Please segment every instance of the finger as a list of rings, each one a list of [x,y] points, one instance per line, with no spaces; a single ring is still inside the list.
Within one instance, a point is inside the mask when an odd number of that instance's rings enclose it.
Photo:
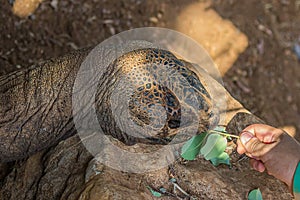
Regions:
[[[247,127],[243,130],[243,132],[246,131],[251,133],[261,141],[265,143],[270,143],[275,142],[277,137],[275,137],[279,135],[283,132],[281,131],[283,130],[275,128],[267,125],[261,124],[254,124]]]
[[[239,139],[237,141],[237,151],[239,154],[243,154],[246,153],[246,150]]]
[[[249,132],[242,132],[240,136],[240,140],[246,152],[247,153],[251,155],[251,157],[254,157],[259,159],[262,156],[266,153],[266,144],[262,143],[259,139]]]
[[[259,160],[251,159],[250,161],[250,165],[253,166],[251,167],[257,171],[262,172],[264,172],[266,168],[265,168],[264,164],[260,161]]]

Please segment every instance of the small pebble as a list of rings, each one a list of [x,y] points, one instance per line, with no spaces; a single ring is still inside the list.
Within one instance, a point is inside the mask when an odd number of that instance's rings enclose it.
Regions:
[[[157,18],[160,19],[163,17],[163,14],[159,12],[157,15]]]
[[[151,17],[150,16],[149,21],[153,23],[158,23],[158,19],[155,17]]]
[[[36,9],[42,1],[43,0],[15,0],[13,6],[12,10],[14,14],[21,18],[25,18],[31,15]]]
[[[292,101],[292,96],[291,95],[287,95],[286,99],[288,103],[291,103]]]
[[[106,24],[113,24],[114,22],[114,20],[112,19],[107,19],[103,20],[103,23]]]
[[[58,8],[58,0],[52,0],[50,4],[51,8],[52,7],[56,12]]]

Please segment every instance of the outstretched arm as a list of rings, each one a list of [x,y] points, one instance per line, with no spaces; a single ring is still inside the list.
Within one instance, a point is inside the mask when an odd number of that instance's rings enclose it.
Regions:
[[[237,149],[238,153],[242,154],[244,153],[251,158],[250,163],[254,169],[260,172],[267,170],[268,174],[272,175],[282,181],[286,183],[291,191],[294,191],[295,197],[299,200],[300,190],[299,186],[300,184],[300,168],[299,164],[300,158],[300,145],[297,141],[282,130],[266,125],[258,124],[254,124],[249,126],[243,130],[238,141],[238,145]]]

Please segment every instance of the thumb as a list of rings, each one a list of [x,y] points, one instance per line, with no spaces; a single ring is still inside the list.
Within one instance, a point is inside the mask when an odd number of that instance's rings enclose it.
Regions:
[[[253,134],[247,131],[245,131],[241,133],[240,137],[241,143],[245,146],[249,141],[250,140],[254,137],[255,137]]]
[[[244,132],[242,132],[240,136],[240,140],[245,149],[246,153],[249,157],[256,158],[257,158],[261,157],[264,149],[265,144],[262,142],[256,137],[251,133],[246,131]]]

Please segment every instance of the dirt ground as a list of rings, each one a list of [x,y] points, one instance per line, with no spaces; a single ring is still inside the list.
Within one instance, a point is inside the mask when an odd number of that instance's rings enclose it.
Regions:
[[[223,77],[224,85],[234,97],[253,113],[272,125],[279,127],[283,127],[300,141],[300,63],[292,48],[300,39],[300,0],[251,0],[247,1],[233,0],[224,1],[220,0],[214,0],[211,5],[223,18],[228,19],[247,36],[249,45]],[[148,26],[173,27],[176,22],[174,16],[187,6],[198,1],[154,0],[150,1],[136,0],[96,0],[84,1],[68,0],[58,1],[57,6],[54,0],[44,0],[35,13],[25,20],[12,15],[10,3],[6,0],[0,6],[0,76],[15,70],[26,67],[39,61],[59,56],[76,49],[97,44],[112,35],[132,28]]]
[[[265,120],[268,123],[274,126],[286,127],[293,136],[295,134],[297,139],[300,139],[300,66],[299,61],[293,51],[293,47],[300,39],[300,12],[299,1],[277,1],[243,1],[243,5],[237,1],[229,1],[230,3],[223,1],[215,1],[214,8],[224,17],[229,19],[243,32],[248,36],[249,42],[249,46],[245,52],[241,55],[237,61],[224,77],[225,86],[241,103],[253,113]]]

